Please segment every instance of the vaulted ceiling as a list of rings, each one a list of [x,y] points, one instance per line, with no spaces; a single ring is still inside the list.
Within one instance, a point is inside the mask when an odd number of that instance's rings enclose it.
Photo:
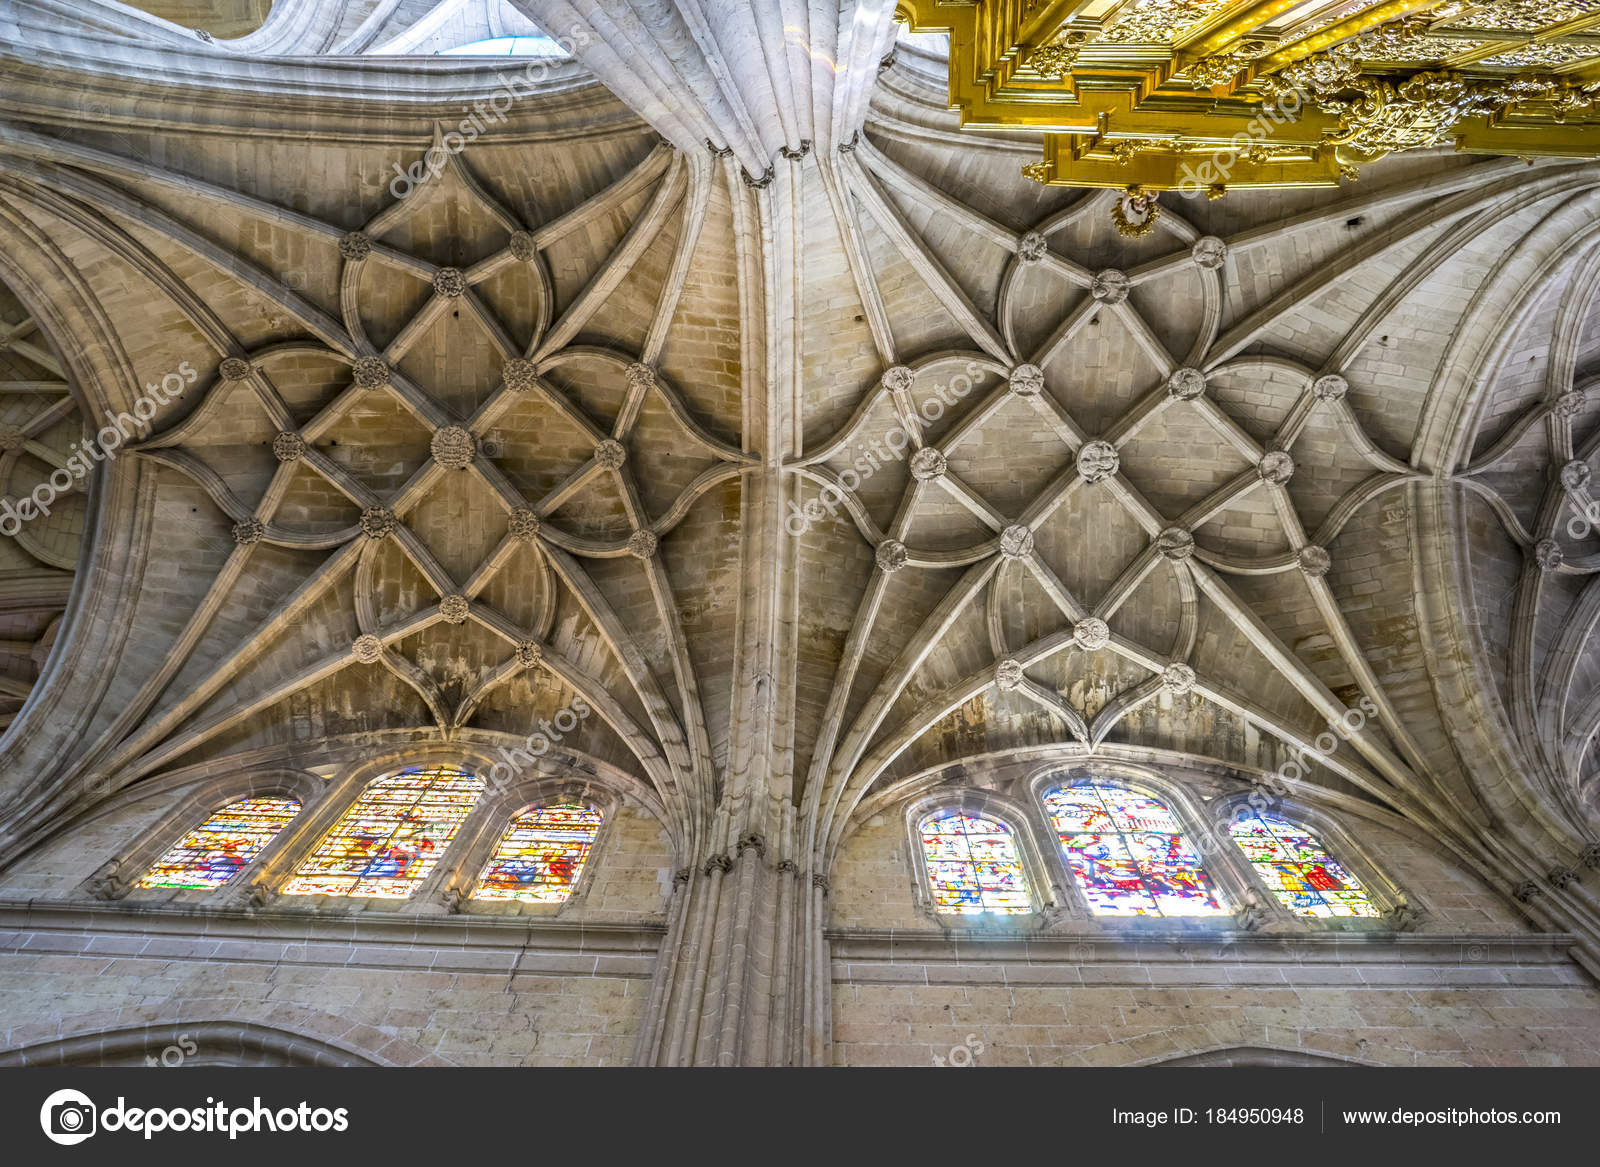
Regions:
[[[1260,776],[1307,750],[1311,796],[1382,804],[1432,831],[1481,868],[1528,874],[1574,862],[1592,836],[1600,673],[1593,647],[1600,533],[1570,525],[1600,449],[1596,316],[1596,165],[1423,156],[1372,167],[1354,188],[1170,199],[1150,236],[1119,235],[1109,194],[1040,187],[1020,173],[1038,144],[957,132],[931,51],[908,44],[878,76],[860,133],[782,153],[759,175],[730,147],[668,142],[571,64],[459,152],[441,136],[488,67],[371,63],[361,75],[313,61],[274,77],[294,94],[252,111],[234,58],[205,48],[207,80],[121,91],[90,67],[111,113],[51,108],[56,62],[42,48],[0,115],[5,376],[38,388],[1,397],[26,440],[0,457],[11,496],[62,453],[76,406],[96,418],[188,362],[199,376],[95,486],[96,537],[79,556],[83,497],[1,546],[4,594],[53,595],[0,603],[0,715],[30,692],[72,567],[88,573],[45,686],[0,745],[13,840],[131,783],[273,755],[305,764],[382,739],[512,744],[578,698],[597,711],[562,748],[630,779],[691,851],[741,784],[754,722],[775,779],[765,793],[825,858],[860,815],[931,783],[972,780],[984,760],[1142,751]],[[1362,724],[1326,751],[1314,743],[1353,708]],[[435,144],[437,177],[397,182]],[[767,608],[778,642],[760,647],[754,620]]]

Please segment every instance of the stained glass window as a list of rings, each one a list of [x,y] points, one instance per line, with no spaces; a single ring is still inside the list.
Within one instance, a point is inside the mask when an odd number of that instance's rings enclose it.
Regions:
[[[1377,917],[1381,913],[1357,880],[1330,855],[1317,836],[1305,828],[1279,817],[1252,812],[1248,817],[1236,820],[1229,831],[1268,888],[1286,907],[1297,914],[1315,917]]]
[[[370,783],[283,887],[284,894],[353,896],[403,899],[411,895],[441,857],[484,789],[483,780],[453,766],[414,767],[376,779]]]
[[[970,914],[989,912],[1005,914],[1029,913],[1032,909],[1027,881],[1011,828],[1001,822],[960,811],[944,811],[922,822],[920,833],[936,910],[941,913]]]
[[[160,857],[147,874],[134,886],[138,888],[211,889],[224,885],[243,868],[298,814],[302,804],[290,797],[243,798],[223,806]]]
[[[1115,785],[1087,782],[1054,789],[1044,799],[1067,860],[1082,886],[1095,916],[1215,916],[1229,913],[1170,807],[1156,798]]]
[[[571,894],[583,870],[602,822],[602,813],[591,807],[572,802],[527,810],[515,817],[482,873],[473,894],[473,899],[541,903],[563,903]]]

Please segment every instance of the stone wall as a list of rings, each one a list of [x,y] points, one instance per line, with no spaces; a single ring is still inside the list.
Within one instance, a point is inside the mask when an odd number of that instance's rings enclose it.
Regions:
[[[148,1053],[155,1056],[201,1024],[264,1027],[347,1050],[351,1061],[395,1065],[613,1065],[630,1063],[660,938],[661,926],[601,927],[546,921],[439,919],[321,920],[265,914],[257,918],[86,907],[53,909],[0,906],[0,1039],[8,1060],[55,1061],[58,1042],[131,1029],[146,1029]]]
[[[665,833],[649,814],[625,804],[610,817],[580,894],[556,916],[448,915],[442,905],[408,904],[396,910],[345,915],[296,911],[248,912],[214,903],[222,893],[187,893],[166,903],[134,894],[109,903],[88,900],[81,884],[102,862],[144,836],[185,792],[172,790],[122,806],[61,836],[16,862],[0,881],[0,1060],[61,1058],[60,1043],[138,1029],[153,1056],[189,1032],[214,1043],[237,1027],[252,1026],[322,1043],[380,1064],[531,1065],[611,1065],[631,1063],[663,933],[672,867]],[[196,1058],[226,1057],[229,1051],[201,1048]]]
[[[912,845],[902,814],[892,809],[867,820],[843,845],[831,888],[833,978],[832,1061],[844,1065],[962,1064],[969,1056],[979,1065],[1126,1065],[1246,1049],[1233,1060],[1304,1062],[1307,1056],[1400,1065],[1600,1065],[1600,990],[1568,954],[1570,937],[1535,933],[1506,899],[1416,836],[1365,819],[1347,825],[1427,915],[1414,932],[1331,932],[1313,924],[1264,936],[1168,922],[1063,918],[1036,934],[942,926],[917,903]]]
[[[1072,940],[967,942],[835,933],[832,1061],[844,1065],[924,1065],[965,1061],[964,1044],[979,1065],[1104,1066],[1150,1063],[1242,1047],[1277,1061],[1310,1054],[1369,1064],[1512,1066],[1600,1065],[1600,995],[1587,975],[1566,958],[1564,937],[1355,940],[1224,937],[1204,943],[1177,941],[1094,943]]]

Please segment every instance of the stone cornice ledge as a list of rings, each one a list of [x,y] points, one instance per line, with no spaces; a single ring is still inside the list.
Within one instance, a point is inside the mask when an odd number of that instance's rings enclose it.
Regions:
[[[1265,935],[1245,932],[1109,934],[1026,936],[1018,933],[950,936],[931,930],[834,929],[827,932],[836,979],[847,982],[890,981],[1097,984],[1122,983],[1313,983],[1371,985],[1380,983],[1433,984],[1591,984],[1590,979],[1568,955],[1576,939],[1567,933],[1505,934],[1283,933]]]
[[[580,922],[532,917],[327,916],[306,911],[266,910],[247,915],[236,910],[148,905],[0,900],[0,954],[72,954],[110,958],[222,961],[340,967],[388,968],[442,972],[488,972],[649,977],[666,926],[659,921]]]

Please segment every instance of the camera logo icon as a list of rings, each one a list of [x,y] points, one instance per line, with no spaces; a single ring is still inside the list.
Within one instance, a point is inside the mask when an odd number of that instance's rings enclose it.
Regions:
[[[40,1121],[46,1137],[60,1145],[75,1145],[95,1135],[97,1126],[97,1110],[93,1102],[81,1092],[64,1088],[49,1095],[41,1108]]]

